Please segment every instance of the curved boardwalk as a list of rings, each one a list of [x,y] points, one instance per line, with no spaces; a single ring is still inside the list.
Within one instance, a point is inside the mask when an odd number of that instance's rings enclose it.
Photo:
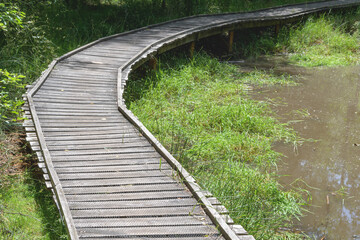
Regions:
[[[360,0],[350,1],[343,0],[290,6],[245,13],[197,16],[155,25],[102,39],[76,50],[54,61],[27,93],[26,98],[25,113],[29,120],[24,122],[29,142],[39,157],[39,165],[43,170],[47,185],[54,192],[55,200],[63,216],[71,239],[205,239],[252,239],[240,225],[234,225],[226,210],[210,193],[201,190],[195,181],[123,104],[122,94],[129,72],[154,55],[183,44],[212,35],[247,27],[274,25],[293,20],[311,12],[360,4]]]

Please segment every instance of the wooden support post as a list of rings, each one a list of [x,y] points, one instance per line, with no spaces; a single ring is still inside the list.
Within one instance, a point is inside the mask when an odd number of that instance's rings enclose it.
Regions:
[[[157,60],[155,56],[151,56],[149,60],[149,65],[152,70],[156,70],[157,66]]]
[[[235,31],[230,31],[229,34],[229,43],[228,52],[231,53],[232,53],[233,49],[234,32]]]
[[[275,27],[275,34],[278,35],[280,31],[280,24],[277,24]]]
[[[191,41],[190,50],[190,58],[192,58],[194,54],[195,46],[195,41],[193,41],[192,43]]]

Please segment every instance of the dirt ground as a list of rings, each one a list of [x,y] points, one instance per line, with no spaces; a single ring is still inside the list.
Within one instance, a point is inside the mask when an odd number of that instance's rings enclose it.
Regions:
[[[0,135],[0,176],[6,176],[20,174],[26,169],[32,166],[35,162],[34,156],[31,152],[30,148],[26,141],[26,135],[23,130],[18,130],[16,131],[8,132]]]

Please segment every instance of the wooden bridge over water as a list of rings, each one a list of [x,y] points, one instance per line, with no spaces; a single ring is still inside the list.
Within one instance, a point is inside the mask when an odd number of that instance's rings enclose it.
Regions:
[[[24,123],[27,134],[27,138],[38,157],[40,167],[43,171],[46,185],[53,191],[55,201],[62,215],[71,239],[190,239],[254,239],[239,225],[235,225],[224,206],[208,192],[201,189],[195,180],[126,107],[123,98],[124,87],[131,71],[158,54],[190,42],[192,49],[196,40],[228,32],[230,48],[234,37],[233,31],[240,29],[267,26],[275,26],[298,19],[307,14],[315,12],[360,5],[360,0],[338,0],[285,6],[251,12],[195,16],[167,22],[100,39],[73,51],[53,61],[42,75],[28,90],[24,107],[26,119]]]

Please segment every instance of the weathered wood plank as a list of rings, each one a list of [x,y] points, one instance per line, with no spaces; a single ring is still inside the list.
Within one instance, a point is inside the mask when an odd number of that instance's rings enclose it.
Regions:
[[[78,167],[74,167],[58,168],[56,169],[59,175],[62,174],[68,174],[65,176],[69,176],[70,173],[73,173],[74,179],[77,176],[81,175],[81,173],[109,173],[109,176],[111,172],[116,173],[115,176],[120,179],[123,173],[121,172],[125,172],[132,173],[134,177],[137,174],[141,175],[141,171],[153,171],[168,170],[172,168],[166,163],[162,163],[160,169],[160,164],[156,165],[156,164],[141,165],[137,166],[129,165],[107,166],[92,166],[84,167],[86,166]],[[88,174],[90,179],[92,174]]]
[[[111,193],[128,193],[151,192],[155,192],[174,191],[178,191],[183,190],[187,191],[183,185],[176,183],[158,184],[154,184],[148,183],[150,184],[142,185],[136,185],[128,184],[130,185],[109,186],[105,186],[93,188],[89,187],[73,187],[65,188],[64,191],[66,195],[75,195],[88,194]],[[164,206],[162,207],[166,207],[168,206]]]
[[[143,227],[141,228],[137,227],[115,228],[79,228],[79,233],[80,237],[90,237],[88,236],[97,237],[107,237],[111,238],[116,237],[128,237],[133,236],[146,238],[161,237],[161,236],[166,237],[172,236],[176,238],[179,234],[181,236],[186,236],[190,239],[195,236],[203,236],[204,240],[208,236],[212,234],[218,234],[218,230],[206,225],[188,226],[187,225],[178,227],[172,226],[166,227],[166,225],[161,227]]]
[[[121,201],[130,200],[134,201],[143,200],[147,200],[151,201],[158,200],[160,201],[164,199],[170,199],[187,198],[192,197],[190,193],[183,190],[179,191],[175,191],[157,192],[152,192],[130,193],[125,193],[120,194],[118,193],[94,194],[70,195],[65,196],[69,201],[74,202],[79,202],[100,201]],[[183,216],[189,215],[189,211],[182,214]]]
[[[53,156],[69,156],[90,155],[111,154],[116,154],[137,153],[141,153],[156,152],[151,145],[147,145],[149,146],[122,148],[110,148],[106,149],[100,148],[102,149],[96,149],[72,150],[56,151],[52,151],[51,154]]]
[[[107,154],[91,155],[71,156],[60,156],[56,157],[56,156],[53,157],[53,161],[56,162],[72,161],[74,162],[87,160],[88,161],[98,160],[102,160],[131,159],[135,159],[143,157],[146,158],[154,158],[158,157],[159,160],[161,157],[158,153],[154,151],[155,152],[137,153],[128,153],[118,154],[120,153],[112,154]]]
[[[77,145],[73,144],[61,145],[56,144],[52,145],[49,145],[49,150],[52,151],[66,151],[81,150],[85,150],[90,151],[88,150],[103,149],[119,149],[124,148],[145,147],[151,147],[150,143],[145,140],[140,140],[138,139],[137,141],[127,142],[121,142],[120,139],[117,143],[109,144],[111,143],[97,144],[93,144]]]
[[[111,218],[140,217],[153,216],[153,217],[176,216],[185,216],[183,215],[191,216],[195,216],[199,215],[202,216],[205,214],[203,210],[200,206],[194,206],[196,207],[191,206],[169,207],[149,208],[127,209],[98,209],[72,210],[72,212],[74,219],[89,219],[95,216],[100,216],[104,218],[111,217]],[[115,220],[107,224],[107,228],[108,227],[122,226]]]
[[[116,159],[118,160],[105,159],[89,161],[55,161],[54,163],[54,167],[58,168],[79,167],[86,167],[105,166],[122,166],[131,165],[132,167],[136,167],[136,165],[156,165],[158,168],[160,163],[160,158],[140,158],[138,159]],[[166,162],[165,160],[161,160],[162,162]]]
[[[208,218],[198,218],[194,216],[189,216],[159,217],[149,217],[127,218],[123,219],[119,218],[116,218],[116,225],[110,228],[115,230],[117,225],[120,234],[121,232],[131,234],[131,231],[125,229],[131,229],[131,227],[145,227],[143,228],[151,227],[160,227],[171,226],[175,228],[177,226],[183,226],[183,231],[185,230],[185,226],[187,227],[192,225],[200,228],[200,226],[205,226],[208,233],[218,233],[217,229],[214,228]],[[104,219],[100,218],[96,219],[92,218],[86,219],[79,218],[81,219],[74,219],[74,221],[79,228],[98,228],[96,230],[109,228],[107,225],[110,221],[115,222],[110,219]],[[155,228],[151,229],[155,231]],[[123,231],[119,230],[123,228]],[[163,234],[165,232],[163,228]],[[141,229],[145,231],[147,230]],[[204,231],[204,229],[201,230]]]
[[[189,236],[179,235],[175,237],[167,236],[161,235],[163,236],[152,236],[151,238],[147,238],[142,236],[136,237],[131,236],[127,237],[121,236],[123,237],[113,237],[110,239],[115,240],[162,240],[189,240]],[[212,235],[202,236],[193,236],[192,234],[191,239],[194,240],[226,240],[219,234],[210,234]],[[86,237],[81,237],[82,240],[104,240],[104,238],[100,237],[101,238],[95,237],[88,238]],[[246,240],[250,240],[250,239],[246,239]],[[255,240],[253,239],[251,239],[251,240]]]
[[[61,141],[57,140],[53,141],[49,140],[48,142],[48,146],[68,146],[75,145],[86,145],[101,144],[99,145],[106,144],[116,144],[120,145],[126,143],[140,142],[139,143],[146,141],[144,138],[137,135],[136,135],[129,137],[128,135],[127,137],[123,136],[115,138],[100,139],[94,138],[96,139],[86,139],[82,140],[72,139],[69,141]]]
[[[165,199],[161,201],[150,201],[146,200],[132,201],[113,201],[91,202],[69,202],[70,209],[74,209],[78,210],[83,209],[118,209],[141,208],[147,208],[170,207],[192,206],[194,207],[198,205],[196,200],[193,198],[183,198],[179,199]]]
[[[169,177],[166,176],[164,177],[133,178],[115,179],[109,179],[87,180],[80,180],[66,181],[62,181],[62,184],[63,188],[70,187],[88,187],[107,186],[126,185],[130,184],[137,185],[142,185],[151,183],[154,184],[159,184],[176,183],[177,181]],[[94,171],[96,172],[100,172],[100,170],[98,171]],[[91,173],[90,170],[89,173]]]
[[[87,134],[77,135],[71,135],[55,136],[56,134],[52,136],[49,136],[51,135],[45,137],[45,140],[50,141],[61,141],[61,143],[66,144],[66,142],[87,140],[91,141],[96,140],[107,140],[111,141],[112,139],[113,141],[126,142],[128,138],[129,139],[135,139],[140,137],[143,136],[138,134],[135,130],[131,131],[132,130],[126,129],[128,130],[122,133],[115,133],[95,134],[85,135]]]
[[[81,173],[76,172],[64,173],[59,173],[59,179],[67,181],[68,180],[84,180],[105,179],[109,179],[132,178],[139,178],[158,177],[162,177],[176,175],[176,172],[173,171],[169,165],[162,166],[160,171],[160,168],[154,164],[156,168],[152,169],[147,169],[137,170],[136,167],[138,166],[131,166],[135,171],[120,171],[102,172],[102,171],[89,174],[86,172]],[[111,167],[117,167],[116,165]],[[99,166],[99,168],[101,167],[103,166]]]

